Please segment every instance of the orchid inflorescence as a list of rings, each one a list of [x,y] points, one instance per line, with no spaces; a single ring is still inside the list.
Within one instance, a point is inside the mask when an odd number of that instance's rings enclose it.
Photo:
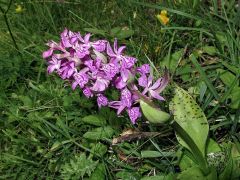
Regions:
[[[160,94],[166,86],[168,82],[168,76],[166,75],[153,82],[153,77],[150,71],[150,64],[144,64],[139,67],[134,66],[138,60],[134,57],[128,56],[123,53],[127,46],[122,46],[118,47],[117,39],[115,39],[113,49],[107,40],[102,40],[90,41],[91,34],[87,33],[84,37],[78,32],[73,32],[66,29],[61,33],[61,40],[59,43],[52,41],[48,42],[49,49],[43,53],[43,58],[47,59],[48,65],[47,72],[49,73],[56,72],[64,80],[68,80],[72,85],[72,89],[74,90],[78,87],[82,90],[83,94],[88,98],[95,96],[97,99],[97,103],[99,107],[106,106],[117,109],[117,114],[120,115],[122,111],[126,110],[133,124],[135,124],[137,119],[141,116],[141,112],[138,101],[142,98],[146,99],[150,101],[154,98],[163,102],[164,98],[158,94]],[[114,88],[120,91],[120,101],[111,101],[107,98],[105,93],[108,88]]]

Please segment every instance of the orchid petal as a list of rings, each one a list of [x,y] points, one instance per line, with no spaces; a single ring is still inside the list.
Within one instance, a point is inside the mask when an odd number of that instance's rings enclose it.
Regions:
[[[157,99],[161,101],[162,101],[166,100],[156,92],[152,90],[149,91],[149,92],[153,98]]]

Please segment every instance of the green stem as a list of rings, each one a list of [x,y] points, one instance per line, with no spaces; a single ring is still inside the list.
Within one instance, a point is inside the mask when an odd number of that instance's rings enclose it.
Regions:
[[[7,16],[7,14],[11,6],[12,2],[12,0],[10,0],[6,11],[4,11],[2,7],[0,7],[0,11],[2,12],[4,19],[5,23],[10,34],[12,40],[15,47],[18,51],[19,54],[20,52],[18,46],[11,30],[9,22]]]

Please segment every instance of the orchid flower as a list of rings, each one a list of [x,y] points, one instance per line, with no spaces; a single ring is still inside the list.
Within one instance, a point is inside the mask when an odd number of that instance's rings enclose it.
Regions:
[[[122,46],[118,48],[117,41],[117,39],[115,39],[114,42],[114,47],[112,50],[112,46],[111,48],[110,43],[107,43],[107,53],[110,57],[115,59],[117,60],[121,60],[123,57],[122,52],[123,54],[123,52],[126,47],[127,46]]]
[[[146,77],[147,83],[145,84],[142,80],[146,78],[141,79],[139,86],[140,85],[144,85],[145,88],[142,93],[144,96],[147,92],[151,95],[150,96],[161,101],[166,100],[161,96],[158,94],[161,93],[168,83],[169,79],[167,72],[166,71],[164,77],[160,78],[154,83],[153,82],[153,77],[150,75],[147,79]],[[143,77],[146,75],[141,76]]]

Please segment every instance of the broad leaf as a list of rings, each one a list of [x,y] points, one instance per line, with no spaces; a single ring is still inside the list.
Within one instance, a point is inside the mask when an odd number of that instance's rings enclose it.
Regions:
[[[174,116],[174,119],[179,126],[184,130],[186,134],[190,137],[201,153],[204,158],[205,156],[205,150],[206,142],[208,135],[209,128],[207,120],[205,115],[199,106],[195,101],[186,91],[181,88],[176,86],[175,93],[175,95],[170,105],[170,109]],[[186,142],[186,139],[181,136],[180,137],[178,133],[176,133],[179,143],[188,149],[193,153],[193,149],[188,144],[192,142]]]

